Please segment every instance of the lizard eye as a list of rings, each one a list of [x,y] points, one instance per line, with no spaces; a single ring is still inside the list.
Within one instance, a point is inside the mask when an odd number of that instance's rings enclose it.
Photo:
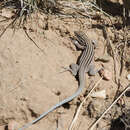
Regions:
[[[97,48],[97,44],[98,45],[96,40],[92,40],[92,44],[94,45],[94,48]]]

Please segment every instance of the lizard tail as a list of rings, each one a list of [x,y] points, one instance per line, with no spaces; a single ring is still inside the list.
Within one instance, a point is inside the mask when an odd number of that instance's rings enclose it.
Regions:
[[[81,84],[79,86],[78,90],[71,96],[65,99],[54,106],[52,107],[47,111],[42,114],[37,118],[31,122],[26,124],[22,127],[17,130],[22,130],[29,127],[30,126],[34,124],[40,120],[44,117],[49,113],[56,109],[57,108],[68,102],[72,100],[80,94],[84,86],[84,82],[80,82]]]

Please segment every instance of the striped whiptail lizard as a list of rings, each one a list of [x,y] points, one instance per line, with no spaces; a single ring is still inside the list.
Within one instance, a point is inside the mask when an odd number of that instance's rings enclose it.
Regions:
[[[89,72],[90,75],[95,75],[97,71],[94,70],[94,65],[92,64],[94,53],[95,42],[94,41],[90,41],[87,36],[82,32],[78,32],[76,31],[74,32],[77,38],[76,39],[74,42],[75,46],[83,51],[79,61],[79,64],[71,64],[69,68],[67,70],[71,71],[74,76],[78,76],[79,83],[79,87],[75,93],[71,96],[65,99],[57,104],[51,108],[46,112],[45,112],[42,114],[37,118],[31,122],[26,124],[21,128],[17,129],[19,130],[22,130],[32,125],[33,124],[34,124],[40,120],[44,117],[50,112],[51,112],[57,108],[68,102],[72,100],[79,95],[85,86],[85,73],[88,72]]]

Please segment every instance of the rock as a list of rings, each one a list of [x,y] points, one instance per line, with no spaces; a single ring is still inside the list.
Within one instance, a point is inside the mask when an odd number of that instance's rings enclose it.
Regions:
[[[10,10],[5,8],[3,9],[2,10],[2,14],[0,14],[4,17],[10,18],[15,14]]]
[[[112,74],[109,70],[105,69],[101,69],[99,72],[99,74],[104,78],[102,79],[108,80],[112,79]]]
[[[104,109],[105,103],[104,105],[104,100],[98,99],[90,101],[87,107],[88,116],[91,118],[97,118],[101,113]]]
[[[100,98],[101,98],[105,99],[106,97],[106,91],[104,90],[100,90],[102,91],[93,92],[91,95],[91,97]]]
[[[126,97],[130,97],[130,90],[126,91],[125,95]]]
[[[127,78],[130,82],[130,74],[129,75],[128,73]]]
[[[116,3],[123,4],[123,0],[106,0],[111,2],[113,3]]]

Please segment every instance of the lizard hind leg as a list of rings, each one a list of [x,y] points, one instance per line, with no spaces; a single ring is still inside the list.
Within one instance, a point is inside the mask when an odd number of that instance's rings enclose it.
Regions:
[[[73,76],[76,76],[78,72],[79,68],[80,67],[76,64],[72,63],[69,67],[63,67],[64,69],[64,71],[59,72],[62,73],[66,71],[67,71],[71,72]]]
[[[87,73],[88,71],[89,75],[93,76],[97,74],[96,73],[100,70],[95,70],[95,68],[94,64],[90,64],[92,65],[89,65]]]
[[[76,76],[78,72],[79,68],[79,66],[78,65],[73,63],[73,64],[70,65],[70,70],[74,77],[75,76]]]

